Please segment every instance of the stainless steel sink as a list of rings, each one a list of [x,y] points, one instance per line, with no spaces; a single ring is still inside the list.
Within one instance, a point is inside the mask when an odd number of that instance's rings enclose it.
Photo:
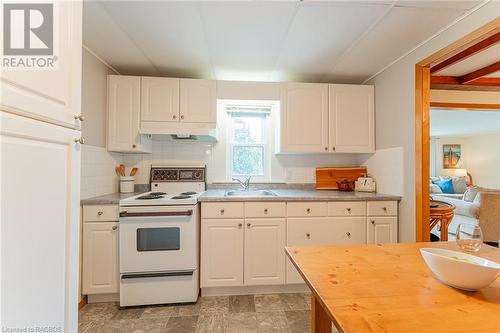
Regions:
[[[250,190],[246,191],[240,190],[232,190],[230,191],[226,191],[225,194],[226,197],[258,197],[273,196],[277,196],[277,194],[271,191],[267,190]]]

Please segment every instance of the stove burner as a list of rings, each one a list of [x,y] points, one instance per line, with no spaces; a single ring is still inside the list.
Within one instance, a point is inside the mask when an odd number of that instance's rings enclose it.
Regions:
[[[155,196],[159,196],[168,194],[165,192],[151,192],[150,195]]]
[[[191,197],[188,195],[176,195],[178,196],[174,196],[170,199],[187,199]]]
[[[147,194],[149,195],[145,195],[138,197],[137,196],[137,200],[147,200],[160,199],[163,197],[159,195],[155,195]]]
[[[184,193],[180,193],[180,195],[194,195],[198,193],[196,192],[182,192]]]

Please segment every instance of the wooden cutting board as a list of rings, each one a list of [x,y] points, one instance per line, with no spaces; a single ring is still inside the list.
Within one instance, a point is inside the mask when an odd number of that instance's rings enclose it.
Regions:
[[[356,181],[360,177],[367,173],[367,167],[323,167],[321,168],[316,168],[316,189],[323,189],[327,190],[338,189],[336,181],[341,181],[346,179],[350,181]]]

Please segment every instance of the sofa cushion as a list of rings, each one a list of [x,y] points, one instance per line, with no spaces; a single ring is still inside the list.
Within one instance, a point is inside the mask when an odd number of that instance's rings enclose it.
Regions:
[[[465,193],[467,189],[466,178],[464,177],[452,177],[452,181],[454,193]]]
[[[470,217],[476,219],[478,218],[479,210],[479,205],[459,199],[441,196],[439,196],[438,200],[451,204],[456,207],[455,208],[454,213],[456,215],[460,215]]]
[[[452,179],[451,178],[449,179],[442,179],[434,182],[434,184],[438,185],[442,191],[444,193],[453,194],[454,192]]]
[[[439,194],[443,193],[441,189],[438,185],[434,184],[430,184],[430,193],[433,194]]]

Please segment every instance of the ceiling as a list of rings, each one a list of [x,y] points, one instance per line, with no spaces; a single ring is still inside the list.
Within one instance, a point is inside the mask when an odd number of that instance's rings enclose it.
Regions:
[[[463,60],[449,66],[440,71],[436,71],[433,75],[451,76],[460,76],[465,75],[474,71],[492,64],[500,60],[500,43],[499,43],[469,57]],[[487,75],[484,77],[500,77],[500,71],[498,71]]]
[[[479,4],[484,1],[251,1],[247,2],[231,1],[222,2],[162,1],[84,1],[83,36],[85,45],[122,74],[168,76],[236,80],[327,82],[360,83],[372,76]]]
[[[460,137],[480,135],[495,133],[500,133],[500,111],[459,111],[441,110],[432,108],[431,112],[430,123],[430,127],[431,136],[449,136]]]

